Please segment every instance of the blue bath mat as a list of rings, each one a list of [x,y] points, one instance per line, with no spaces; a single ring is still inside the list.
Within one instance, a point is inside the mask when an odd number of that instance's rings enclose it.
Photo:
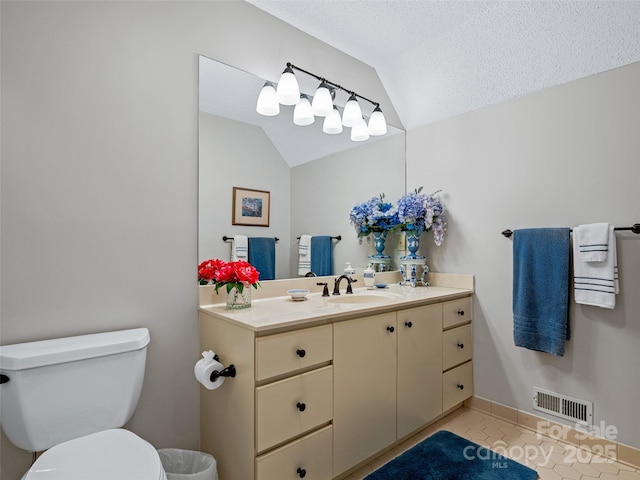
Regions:
[[[366,477],[365,480],[525,480],[534,480],[538,478],[536,471],[500,455],[459,436],[447,431],[439,431],[402,454]]]

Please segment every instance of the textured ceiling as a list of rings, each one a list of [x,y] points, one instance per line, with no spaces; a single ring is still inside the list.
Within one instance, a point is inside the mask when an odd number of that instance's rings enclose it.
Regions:
[[[405,0],[246,0],[251,4],[375,68],[405,127],[410,129],[484,107],[502,101],[634,62],[640,61],[640,1],[441,1]]]

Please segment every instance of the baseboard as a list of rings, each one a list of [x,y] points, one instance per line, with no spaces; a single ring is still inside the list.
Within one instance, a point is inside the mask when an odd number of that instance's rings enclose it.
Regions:
[[[477,396],[473,396],[463,402],[466,407],[480,411],[532,430],[546,436],[578,447],[587,450],[592,454],[609,458],[636,468],[640,468],[640,449],[625,445],[608,439],[592,436],[572,427],[554,422],[544,418]]]

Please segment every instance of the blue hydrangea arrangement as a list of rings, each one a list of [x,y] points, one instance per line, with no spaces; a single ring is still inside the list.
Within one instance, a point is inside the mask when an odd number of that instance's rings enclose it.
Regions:
[[[355,205],[350,212],[350,220],[356,230],[358,237],[364,237],[373,232],[377,232],[392,231],[400,226],[397,207],[391,203],[386,201],[384,193],[377,197],[373,197],[369,200],[363,203]]]
[[[435,245],[440,246],[445,237],[446,225],[446,220],[444,208],[438,196],[439,190],[431,194],[422,193],[423,186],[413,192],[405,194],[398,200],[397,207],[397,212],[402,231],[410,232],[418,236],[433,229]]]

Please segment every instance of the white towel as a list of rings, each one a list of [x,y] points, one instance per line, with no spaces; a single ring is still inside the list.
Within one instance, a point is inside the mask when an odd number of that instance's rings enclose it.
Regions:
[[[246,262],[248,255],[248,237],[244,235],[234,235],[232,246],[232,250],[231,257],[232,261],[245,260]]]
[[[585,262],[577,260],[580,252],[579,241],[574,235],[573,243],[574,261],[574,294],[576,303],[597,306],[611,309],[615,308],[615,296],[619,291],[619,285],[614,227],[610,226],[608,240],[609,249],[607,259],[603,262]]]
[[[301,235],[299,243],[299,261],[298,274],[303,276],[311,271],[311,249],[310,247],[312,235]]]
[[[592,223],[594,224],[581,225],[575,228],[573,232],[574,236],[574,242],[578,241],[579,251],[579,256],[574,259],[584,262],[603,262],[607,259],[609,240],[609,223]]]

